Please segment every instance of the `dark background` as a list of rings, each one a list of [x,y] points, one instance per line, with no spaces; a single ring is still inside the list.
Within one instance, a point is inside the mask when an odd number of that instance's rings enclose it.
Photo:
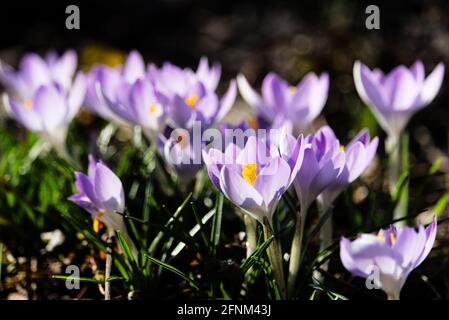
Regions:
[[[43,53],[51,48],[59,50],[74,48],[80,53],[87,47],[97,46],[120,50],[124,52],[137,48],[148,61],[159,63],[166,60],[185,66],[195,66],[200,56],[205,55],[223,64],[224,79],[229,80],[242,70],[253,83],[259,83],[267,72],[274,71],[291,81],[297,81],[308,71],[320,72],[326,70],[331,73],[331,90],[328,102],[323,113],[342,135],[347,129],[339,128],[338,123],[348,119],[364,125],[365,119],[359,119],[361,107],[352,81],[352,67],[355,59],[359,59],[373,67],[377,66],[387,70],[401,63],[409,65],[419,58],[425,62],[428,73],[440,60],[449,66],[449,4],[446,0],[369,2],[365,1],[227,1],[156,0],[148,1],[35,1],[31,2],[11,1],[2,4],[2,18],[0,22],[0,57],[14,64],[24,52],[31,50]],[[421,113],[420,125],[425,123],[442,146],[446,145],[448,111],[445,107],[448,101],[447,85],[443,85],[443,90],[432,106]],[[67,30],[65,26],[65,7],[70,4],[78,4],[81,14],[81,30]],[[376,4],[380,7],[381,30],[366,30],[365,25],[365,7],[370,4]]]

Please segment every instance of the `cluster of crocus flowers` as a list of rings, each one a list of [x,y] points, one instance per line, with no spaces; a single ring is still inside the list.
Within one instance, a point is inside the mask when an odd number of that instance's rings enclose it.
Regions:
[[[76,70],[76,54],[72,51],[68,51],[60,58],[54,53],[50,53],[45,60],[35,54],[27,54],[22,60],[18,71],[14,71],[11,67],[2,64],[0,71],[0,80],[8,90],[8,95],[3,98],[9,115],[30,131],[37,133],[43,142],[50,143],[59,154],[69,160],[71,160],[66,150],[66,137],[68,126],[78,111],[84,99],[86,88],[85,76],[80,72],[72,79]]]
[[[44,85],[50,85],[54,83],[58,83],[64,91],[69,90],[72,85],[73,78],[75,74],[77,66],[77,55],[73,50],[69,50],[59,57],[55,52],[49,52],[44,59],[34,53],[29,53],[24,56],[20,62],[18,70],[16,70],[4,62],[0,61],[0,81],[14,98],[21,100],[29,99],[35,92],[40,87]]]
[[[166,63],[160,68],[150,64],[148,75],[149,79],[154,85],[156,89],[167,97],[169,101],[169,113],[170,111],[169,124],[173,127],[178,128],[191,129],[196,121],[200,122],[205,129],[217,123],[226,115],[233,105],[235,100],[237,91],[235,81],[231,81],[228,90],[220,99],[215,92],[221,75],[221,67],[217,64],[210,67],[207,58],[202,58],[196,72],[188,68],[183,69],[170,63]]]
[[[293,182],[300,204],[300,209],[296,218],[296,226],[290,256],[289,278],[290,292],[294,289],[300,264],[301,246],[304,223],[310,206],[318,197],[320,204],[322,217],[339,194],[363,173],[373,160],[378,146],[378,138],[370,139],[369,134],[366,130],[361,131],[346,147],[341,144],[330,127],[324,126],[315,133],[307,136],[305,140],[307,144],[302,165]],[[325,249],[331,244],[332,230],[332,221],[329,217],[321,229],[321,249]],[[292,148],[294,139],[290,136],[285,139],[288,149]]]
[[[73,202],[91,214],[94,224],[94,230],[98,231],[98,221],[106,226],[109,231],[113,232],[117,230],[121,231],[125,236],[129,244],[133,249],[135,256],[137,253],[134,244],[128,234],[123,216],[125,205],[125,198],[123,186],[119,178],[101,161],[97,161],[93,156],[89,156],[88,173],[87,175],[81,172],[75,172],[75,185],[78,193],[68,198]]]
[[[382,229],[378,231],[377,235],[371,234],[363,234],[353,241],[343,237],[340,242],[340,258],[345,268],[354,275],[365,278],[371,277],[375,285],[382,289],[387,295],[389,299],[395,300],[399,299],[401,290],[409,275],[415,268],[419,266],[428,255],[432,248],[436,237],[437,229],[437,224],[435,216],[433,222],[426,228],[421,224],[417,230],[411,227],[397,228],[393,226],[387,229]]]
[[[251,87],[243,75],[239,75],[237,79],[240,92],[245,101],[255,110],[257,116],[256,121],[267,124],[271,128],[286,127],[303,132],[310,129],[311,124],[320,113],[326,103],[329,87],[329,77],[327,73],[323,73],[319,76],[313,73],[307,74],[300,83],[295,86],[289,84],[274,73],[269,73],[262,82],[261,96]]]

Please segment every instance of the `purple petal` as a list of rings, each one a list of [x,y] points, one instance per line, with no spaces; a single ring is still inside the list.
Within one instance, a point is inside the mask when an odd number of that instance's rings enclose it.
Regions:
[[[49,132],[53,131],[59,127],[68,125],[67,116],[69,111],[66,102],[65,98],[63,93],[58,90],[53,86],[41,86],[37,91],[34,98],[35,110],[39,116],[43,124],[44,129]]]
[[[425,79],[423,87],[421,92],[420,99],[422,105],[425,106],[429,104],[436,96],[439,91],[442,84],[444,78],[445,68],[443,63],[439,63],[434,69],[430,75]]]
[[[243,179],[241,175],[234,170],[233,170],[226,165],[221,169],[220,182],[220,188],[226,197],[237,206],[245,210],[256,219],[262,222],[267,213],[263,206],[263,199],[256,189]]]
[[[237,92],[237,88],[235,80],[231,80],[230,84],[228,89],[222,98],[220,102],[218,113],[215,120],[217,122],[221,121],[226,115],[230,110],[234,104],[236,98]]]
[[[113,213],[114,211],[123,212],[125,204],[124,192],[122,184],[120,180],[108,167],[101,163],[98,163],[96,167],[94,185],[95,194],[99,202],[101,202],[106,209],[108,213]]]
[[[143,59],[141,55],[138,51],[134,50],[129,53],[129,54],[123,69],[123,76],[125,80],[129,83],[134,83],[137,79],[142,78],[145,76],[145,64]]]
[[[67,104],[69,109],[67,117],[69,121],[75,116],[79,109],[85,97],[86,89],[86,79],[83,73],[79,72],[76,77],[73,84],[72,88],[71,88],[67,98]]]
[[[8,100],[7,101],[9,105],[10,112],[14,118],[29,130],[35,132],[39,132],[43,130],[43,126],[40,115],[36,113],[36,111],[33,105],[31,107],[27,107],[26,102],[19,102],[12,98],[8,96]],[[34,103],[31,101],[32,105]]]

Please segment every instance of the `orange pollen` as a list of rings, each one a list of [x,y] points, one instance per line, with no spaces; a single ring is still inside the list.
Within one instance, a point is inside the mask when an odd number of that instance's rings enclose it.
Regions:
[[[196,95],[194,94],[185,99],[185,103],[188,107],[193,108],[195,107],[199,99],[200,98]]]
[[[291,93],[295,93],[297,91],[297,87],[293,86],[291,86],[290,85],[289,90]]]
[[[33,105],[32,101],[31,100],[27,100],[24,102],[24,106],[27,108],[31,108]]]
[[[96,219],[94,219],[93,222],[93,229],[95,233],[99,233],[99,232],[103,227],[104,226],[102,222],[100,220]]]
[[[253,163],[251,164],[247,164],[242,166],[242,175],[243,179],[253,186],[256,180],[257,176],[257,164]]]
[[[378,234],[378,238],[382,241],[385,241],[385,236],[383,231],[381,229]]]
[[[254,130],[258,129],[258,123],[257,119],[256,119],[252,118],[254,119],[249,119],[247,122],[250,128],[254,129]]]

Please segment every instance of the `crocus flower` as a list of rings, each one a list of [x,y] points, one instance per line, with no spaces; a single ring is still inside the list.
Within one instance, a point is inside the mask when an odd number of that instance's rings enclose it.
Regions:
[[[152,83],[147,80],[142,78],[137,80],[132,84],[123,82],[116,88],[115,97],[104,92],[103,95],[110,109],[123,119],[133,124],[141,126],[143,131],[151,141],[155,141],[158,135],[165,127],[167,113],[166,109],[168,104],[166,97],[162,94],[156,91]]]
[[[329,84],[329,77],[327,73],[323,73],[319,76],[313,73],[307,74],[299,84],[295,86],[291,86],[277,75],[273,73],[269,73],[262,82],[262,95],[259,95],[249,84],[243,75],[239,75],[237,79],[240,92],[245,100],[256,112],[258,117],[269,123],[272,127],[283,126],[288,122],[297,129],[301,131],[309,128],[312,122],[320,113],[324,106],[327,99]]]
[[[164,134],[159,135],[158,143],[160,153],[165,161],[174,171],[179,178],[179,181],[186,185],[193,180],[196,175],[203,167],[201,152],[204,143],[201,142],[198,146],[194,145],[192,130],[188,131],[184,129],[177,129],[173,130],[170,128],[166,128]]]
[[[388,295],[389,299],[399,299],[401,290],[410,272],[420,265],[428,255],[432,248],[436,237],[437,225],[435,217],[433,221],[426,229],[421,224],[416,232],[415,228],[405,227],[397,229],[393,226],[385,230],[381,229],[377,235],[369,234],[363,234],[353,241],[343,237],[340,242],[340,257],[343,264],[346,269],[353,274],[364,278],[373,277],[375,283]]]
[[[118,230],[127,236],[129,244],[133,246],[133,242],[128,239],[130,239],[127,232],[123,216],[118,213],[124,213],[125,205],[125,201],[123,185],[118,177],[101,161],[97,161],[93,156],[89,156],[88,174],[86,175],[80,172],[75,172],[75,184],[78,194],[72,196],[68,199],[91,214],[94,221],[100,221],[110,230]]]
[[[12,117],[20,123],[27,129],[40,135],[43,140],[51,143],[56,150],[65,156],[65,142],[68,126],[78,111],[84,98],[86,88],[84,74],[78,73],[72,86],[66,94],[63,89],[59,84],[55,83],[38,87],[32,95],[27,100],[18,100],[8,95],[6,99],[8,110]]]
[[[349,183],[348,173],[350,168],[348,168],[352,163],[346,163],[349,157],[330,127],[324,126],[318,130],[315,134],[308,135],[305,140],[307,146],[304,152],[304,158],[302,166],[293,182],[300,204],[300,210],[297,214],[294,235],[291,248],[291,257],[289,269],[289,293],[293,294],[300,265],[303,231],[309,208],[313,201],[323,192],[328,189],[332,191],[326,192],[326,201],[332,201],[344,187],[345,183]],[[285,140],[288,151],[294,145],[295,141],[292,135],[287,135]],[[352,154],[352,146],[356,142],[352,142],[347,149],[348,154]],[[354,176],[350,178],[354,180],[358,173],[354,171]],[[360,164],[366,160],[361,157]],[[378,144],[373,145],[374,151]],[[326,203],[326,209],[329,204]],[[325,228],[321,229],[323,233]],[[326,223],[331,224],[328,220]]]
[[[335,167],[339,169],[337,177],[334,181],[325,188],[321,194],[322,199],[325,207],[329,207],[335,199],[346,187],[357,179],[368,168],[375,156],[378,145],[378,137],[371,140],[367,129],[363,130],[356,135],[346,147],[341,144],[330,127],[325,126],[319,132],[323,133],[318,139],[317,144],[323,143],[331,149],[331,153]],[[322,147],[317,149],[317,155],[324,151],[327,147]]]
[[[191,129],[195,121],[200,121],[205,128],[209,127],[218,122],[226,115],[234,103],[237,91],[235,81],[231,81],[228,89],[220,100],[215,92],[215,88],[219,78],[219,67],[213,67],[209,70],[203,59],[196,74],[190,69],[182,69],[170,63],[166,63],[158,70],[154,65],[149,68],[149,77],[156,89],[163,94],[169,99],[170,109],[170,122],[173,127],[177,127]]]
[[[265,219],[271,224],[273,214],[281,197],[287,190],[293,181],[303,161],[305,144],[301,135],[297,140],[295,146],[290,154],[281,155],[279,149],[254,136],[250,136],[243,149],[232,143],[227,146],[224,153],[217,149],[212,148],[207,152],[202,153],[211,180],[215,186],[219,190],[232,202],[263,224]]]
[[[423,63],[418,60],[412,67],[408,68],[402,65],[397,67],[388,74],[384,74],[381,70],[377,69],[371,70],[365,65],[356,60],[353,70],[355,85],[358,92],[363,101],[371,108],[382,128],[390,135],[398,137],[406,126],[410,118],[419,110],[425,107],[435,98],[442,84],[445,69],[443,64],[439,63],[426,79]]]
[[[111,101],[115,101],[117,98],[118,87],[124,83],[130,85],[134,84],[137,80],[146,78],[145,64],[143,59],[139,52],[134,50],[130,52],[123,66],[113,68],[102,65],[98,65],[94,66],[87,76],[87,89],[85,101],[86,107],[106,120],[113,121],[118,124],[123,124],[126,122],[113,111],[105,100],[103,94],[107,96]]]
[[[159,90],[168,96],[171,94],[185,95],[188,88],[198,82],[202,83],[207,91],[215,91],[218,85],[221,75],[221,65],[215,62],[211,67],[207,58],[202,56],[197,69],[195,73],[191,68],[185,68],[183,69],[169,62],[164,63],[161,68],[157,68],[154,64],[150,64],[148,70],[148,75],[150,79],[152,79]]]
[[[55,52],[51,52],[47,55],[45,60],[35,53],[29,53],[24,56],[21,61],[17,72],[10,66],[0,61],[0,82],[5,86],[9,93],[17,99],[30,99],[37,89],[43,85],[49,85],[55,83],[59,84],[64,91],[70,90],[77,65],[77,58],[76,53],[72,50],[68,50],[60,58]]]

